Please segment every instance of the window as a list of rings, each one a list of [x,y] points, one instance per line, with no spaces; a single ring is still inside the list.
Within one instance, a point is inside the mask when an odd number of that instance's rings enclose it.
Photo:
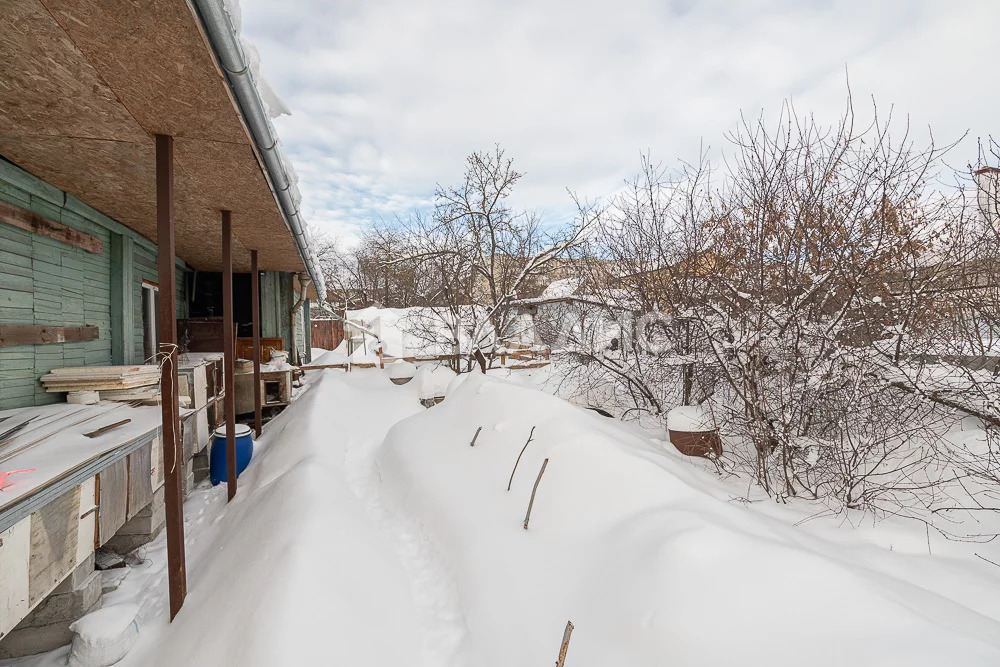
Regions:
[[[157,318],[158,308],[158,289],[157,285],[143,280],[141,292],[143,333],[143,352],[146,363],[156,363],[158,343]]]

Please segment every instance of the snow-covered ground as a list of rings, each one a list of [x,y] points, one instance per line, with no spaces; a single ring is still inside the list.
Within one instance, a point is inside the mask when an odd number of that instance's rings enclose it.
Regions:
[[[599,416],[513,380],[472,374],[450,383],[447,400],[428,410],[420,406],[417,382],[395,386],[385,369],[313,371],[309,389],[266,430],[233,504],[225,504],[225,487],[200,487],[187,502],[188,599],[172,625],[166,621],[165,544],[162,536],[143,551],[146,559],[104,603],[141,606],[139,640],[122,665],[311,665],[477,667],[554,664],[566,622],[574,622],[567,667],[683,665],[1000,665],[1000,571],[997,545],[950,542],[914,523],[889,519],[875,523],[850,515],[814,518],[816,506],[748,499],[747,484],[721,480],[705,462],[683,458],[658,435]],[[546,458],[527,531],[522,526],[533,485]],[[64,664],[66,650],[24,664]]]

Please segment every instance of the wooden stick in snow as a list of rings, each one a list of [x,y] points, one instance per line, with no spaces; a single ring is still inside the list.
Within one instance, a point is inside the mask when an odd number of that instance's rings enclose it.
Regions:
[[[573,632],[574,626],[571,621],[567,621],[562,640],[561,646],[556,664],[556,667],[564,667],[565,661],[572,632]]]
[[[524,518],[523,528],[527,531],[535,496],[539,483],[546,468],[549,460],[547,457],[543,462],[533,487],[525,519]]]
[[[479,435],[482,429],[482,425],[478,427],[472,440],[470,443],[470,446],[474,446]]]
[[[513,478],[520,460],[527,446],[533,439],[533,434],[535,427],[533,426],[530,433],[529,432],[529,437],[521,451],[518,456],[511,474],[510,477],[507,489],[507,491],[510,491]]]

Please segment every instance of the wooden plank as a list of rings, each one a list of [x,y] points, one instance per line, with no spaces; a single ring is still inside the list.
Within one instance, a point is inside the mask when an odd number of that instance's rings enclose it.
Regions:
[[[127,457],[128,479],[128,489],[127,518],[130,519],[153,500],[153,491],[151,475],[151,464],[152,448],[151,444],[144,446],[133,452]]]
[[[13,629],[30,610],[29,599],[29,587],[30,531],[31,517],[27,516],[7,530],[0,532],[0,638]]]
[[[98,327],[90,325],[84,326],[63,326],[0,324],[0,347],[4,347],[20,345],[31,345],[89,341],[97,340],[99,336]]]
[[[83,233],[37,214],[4,202],[0,201],[0,221],[22,230],[58,241],[84,250],[89,253],[98,254],[103,253],[103,244],[101,240],[93,236]]]
[[[151,468],[150,472],[151,488],[155,490],[163,486],[165,478],[164,473],[162,438],[158,435],[151,444]]]
[[[31,548],[29,567],[29,606],[33,607],[46,596],[74,569],[76,562],[80,506],[80,487],[75,487],[31,515],[30,536]]]
[[[99,505],[97,522],[98,526],[97,546],[103,545],[110,539],[126,521],[127,505],[127,464],[126,459],[121,459],[98,474]]]
[[[124,425],[130,423],[132,419],[124,419],[99,428],[93,431],[83,434],[85,437],[94,438],[98,437],[109,431]]]
[[[76,565],[82,564],[95,549],[96,525],[98,502],[95,475],[80,485],[80,514],[78,532],[78,540],[76,558]]]
[[[110,310],[111,318],[112,356],[114,363],[125,364],[133,361],[135,342],[135,328],[130,316],[134,309],[133,268],[134,246],[131,237],[123,235],[114,235],[111,240],[112,248],[111,285],[110,301],[112,306]]]

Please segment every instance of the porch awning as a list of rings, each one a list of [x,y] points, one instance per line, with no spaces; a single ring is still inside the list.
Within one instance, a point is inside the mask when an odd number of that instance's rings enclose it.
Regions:
[[[234,271],[249,271],[249,248],[259,249],[260,270],[302,272],[306,268],[241,114],[199,22],[186,0],[9,0],[0,21],[0,155],[150,239],[155,241],[154,133],[175,136],[176,248],[178,256],[197,270],[221,270],[220,209],[233,211]]]

